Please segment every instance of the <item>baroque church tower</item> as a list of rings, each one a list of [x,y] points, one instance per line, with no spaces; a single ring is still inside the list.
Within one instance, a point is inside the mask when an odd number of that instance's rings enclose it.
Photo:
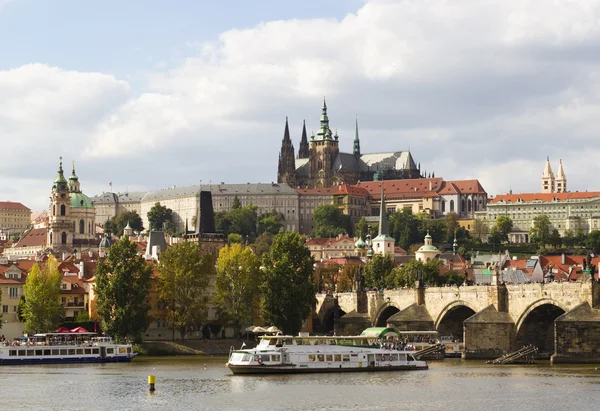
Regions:
[[[69,184],[65,178],[62,166],[62,156],[61,158],[57,177],[53,184],[50,199],[50,207],[47,245],[55,251],[70,251],[73,244],[73,226],[70,220],[70,205]]]
[[[309,187],[317,187],[315,188],[330,187],[333,183],[333,164],[339,153],[338,141],[339,139],[337,133],[333,137],[329,124],[326,102],[324,98],[319,131],[316,136],[311,136],[309,162]]]
[[[283,139],[279,157],[277,180],[278,183],[286,184],[293,188],[296,188],[296,178],[295,159],[294,148],[290,138],[288,119],[286,116],[286,120]]]

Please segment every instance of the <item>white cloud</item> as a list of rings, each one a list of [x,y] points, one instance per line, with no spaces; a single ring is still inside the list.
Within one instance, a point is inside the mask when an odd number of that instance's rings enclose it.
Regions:
[[[358,112],[363,151],[400,150],[410,148],[422,167],[446,178],[480,178],[489,193],[538,190],[539,177],[547,154],[557,163],[562,156],[571,189],[586,189],[598,155],[590,147],[600,131],[596,118],[600,112],[599,88],[600,0],[535,0],[515,2],[496,0],[419,1],[370,1],[340,21],[332,19],[295,20],[264,22],[250,29],[231,29],[212,41],[190,40],[186,46],[197,50],[197,55],[183,59],[170,69],[149,73],[143,91],[133,96],[126,83],[101,73],[79,73],[38,65],[25,66],[0,74],[0,95],[8,91],[9,98],[0,103],[0,126],[8,127],[13,135],[50,135],[65,145],[77,143],[73,154],[85,153],[87,162],[108,165],[101,178],[130,180],[132,184],[149,186],[194,183],[201,179],[232,182],[273,179],[285,115],[289,115],[296,146],[303,117],[309,130],[317,127],[322,95],[328,96],[332,128],[339,128],[343,149],[350,150],[354,117]],[[157,163],[162,166],[160,174],[154,169]]]

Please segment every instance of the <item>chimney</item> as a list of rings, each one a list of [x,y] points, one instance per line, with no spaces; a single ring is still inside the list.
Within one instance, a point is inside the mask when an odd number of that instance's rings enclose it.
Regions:
[[[93,256],[93,251],[91,250],[88,251],[88,255],[91,259]]]
[[[429,191],[432,191],[432,181],[430,178],[429,183]]]
[[[564,265],[565,263],[565,255],[566,254],[562,253],[561,258],[561,264]]]
[[[85,272],[84,262],[82,261],[80,261],[79,264],[79,277],[80,281],[82,279]]]

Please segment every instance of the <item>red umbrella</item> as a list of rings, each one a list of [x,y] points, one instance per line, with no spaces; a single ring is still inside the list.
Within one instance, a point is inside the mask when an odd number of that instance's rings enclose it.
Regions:
[[[70,332],[75,333],[86,333],[88,332],[85,328],[81,327],[77,327],[71,330],[70,331]]]
[[[54,331],[57,333],[70,333],[71,331],[71,330],[65,327],[61,327],[58,329]]]

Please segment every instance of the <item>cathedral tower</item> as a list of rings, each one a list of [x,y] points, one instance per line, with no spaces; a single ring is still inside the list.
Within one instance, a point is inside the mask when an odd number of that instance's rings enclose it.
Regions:
[[[339,153],[338,140],[337,132],[333,137],[329,124],[326,102],[324,98],[319,131],[316,136],[311,137],[309,163],[310,163],[309,172],[309,187],[330,187],[333,182],[333,164]]]
[[[550,165],[549,158],[547,160],[541,180],[541,193],[551,193],[555,192],[555,178]]]
[[[295,157],[293,144],[291,143],[287,116],[286,120],[283,139],[279,157],[277,181],[280,183],[286,184],[293,188],[296,188],[295,173]]]
[[[307,136],[305,121],[303,121],[303,125],[301,141],[299,147],[298,158],[301,159],[309,158],[309,145],[308,141]]]
[[[556,184],[556,192],[560,193],[561,192],[567,192],[567,179],[563,169],[562,160],[560,160],[559,165],[559,167],[555,182]]]
[[[355,135],[353,145],[353,154],[358,158],[360,158],[360,143],[359,139],[358,122],[356,118],[356,120]]]

